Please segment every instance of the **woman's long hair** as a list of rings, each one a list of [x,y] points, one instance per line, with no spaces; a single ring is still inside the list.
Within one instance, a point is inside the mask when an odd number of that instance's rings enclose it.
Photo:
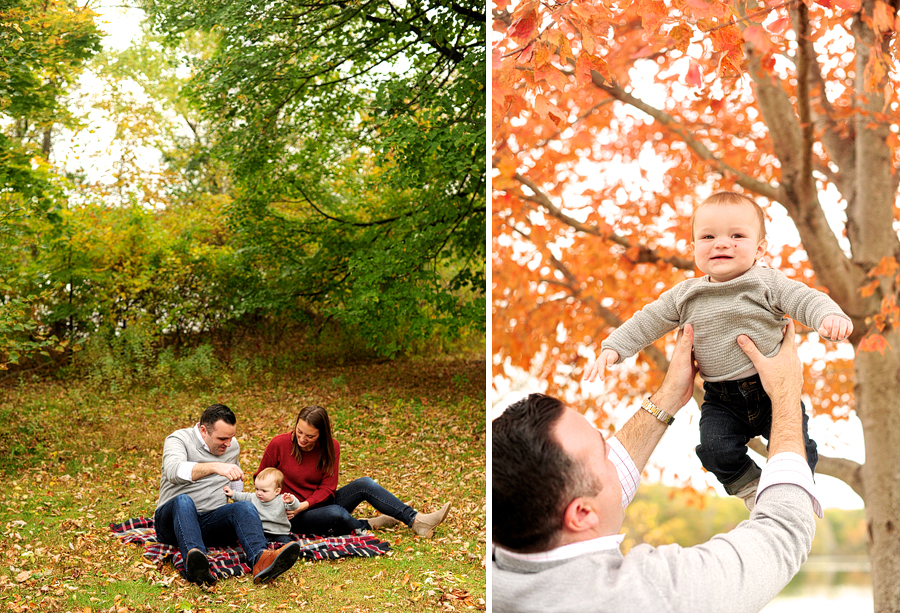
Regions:
[[[318,442],[320,447],[320,456],[317,467],[325,475],[331,475],[334,469],[335,461],[335,451],[330,420],[326,409],[315,404],[304,408],[299,412],[291,435],[292,447],[291,454],[299,464],[303,455],[297,439],[296,433],[297,425],[301,419],[318,430],[319,434]]]

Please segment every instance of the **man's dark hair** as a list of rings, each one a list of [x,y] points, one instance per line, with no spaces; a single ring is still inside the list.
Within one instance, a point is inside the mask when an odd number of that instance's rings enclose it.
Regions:
[[[492,540],[499,545],[511,550],[526,553],[545,551],[553,547],[562,527],[565,509],[574,498],[586,494],[585,487],[598,491],[599,484],[588,476],[582,462],[571,459],[553,436],[553,429],[567,407],[560,400],[541,394],[531,394],[526,398],[509,406],[492,424],[492,503],[493,507]]]
[[[199,424],[206,427],[206,431],[212,431],[219,420],[223,421],[227,424],[232,425],[236,425],[236,416],[228,406],[221,404],[213,404],[204,410],[200,418]]]

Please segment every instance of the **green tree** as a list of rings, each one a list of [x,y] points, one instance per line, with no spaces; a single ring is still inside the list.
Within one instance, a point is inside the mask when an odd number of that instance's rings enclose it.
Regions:
[[[25,357],[47,352],[52,347],[60,348],[55,337],[49,336],[39,304],[51,289],[46,277],[28,273],[22,268],[32,257],[34,223],[56,216],[65,203],[63,180],[48,164],[54,126],[71,124],[72,120],[63,103],[68,90],[88,59],[98,51],[100,39],[92,11],[67,1],[2,0],[0,4],[0,158],[0,370]]]
[[[484,329],[485,27],[482,6],[475,2],[393,4],[384,0],[357,3],[285,3],[200,1],[189,4],[149,0],[143,3],[155,29],[174,45],[197,30],[213,32],[218,44],[208,60],[194,56],[191,95],[214,128],[215,152],[234,169],[236,189],[228,214],[247,269],[257,270],[266,283],[246,286],[241,303],[278,311],[302,301],[352,326],[388,355],[438,332],[451,336],[468,329]]]

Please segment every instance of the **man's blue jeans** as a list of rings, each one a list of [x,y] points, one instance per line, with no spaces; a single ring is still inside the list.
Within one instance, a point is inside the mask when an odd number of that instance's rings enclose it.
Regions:
[[[177,546],[186,561],[188,551],[195,548],[205,553],[208,546],[231,546],[237,541],[243,549],[252,568],[260,554],[267,549],[267,542],[264,536],[258,512],[250,501],[242,501],[224,505],[212,511],[198,514],[193,500],[185,493],[171,500],[155,511],[154,524],[159,542]]]
[[[292,532],[298,534],[331,535],[341,535],[352,534],[355,530],[366,529],[370,527],[367,521],[354,518],[351,513],[362,501],[367,501],[380,513],[393,517],[411,527],[417,512],[368,477],[362,477],[336,490],[333,503],[298,513],[291,521]]]
[[[716,476],[729,494],[733,495],[760,476],[761,470],[747,454],[747,443],[756,436],[762,436],[769,440],[772,416],[770,399],[763,389],[759,374],[744,379],[728,381],[704,383],[704,401],[701,407],[700,430],[700,444],[696,448],[697,454],[705,468]],[[808,463],[813,473],[818,460],[816,443],[808,435],[808,416],[801,401],[800,410],[803,414],[802,428]]]

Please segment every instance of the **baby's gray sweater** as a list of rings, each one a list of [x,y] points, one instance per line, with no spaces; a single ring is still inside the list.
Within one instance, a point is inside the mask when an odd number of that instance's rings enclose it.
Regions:
[[[292,504],[284,503],[280,495],[268,502],[264,502],[258,499],[254,492],[234,492],[233,497],[235,501],[251,501],[258,511],[264,532],[275,535],[288,535],[291,531],[290,523],[285,511],[298,508],[300,503],[295,496]]]
[[[601,349],[612,349],[618,353],[620,362],[675,329],[691,323],[694,330],[694,350],[701,376],[708,381],[722,381],[732,379],[752,368],[752,363],[736,342],[738,334],[747,334],[763,355],[770,357],[776,354],[780,346],[787,315],[814,329],[818,328],[826,316],[835,315],[850,320],[827,295],[788,278],[780,271],[760,266],[754,266],[744,274],[727,282],[712,283],[707,276],[686,280],[660,295],[658,299],[645,307],[613,332],[601,345]]]

